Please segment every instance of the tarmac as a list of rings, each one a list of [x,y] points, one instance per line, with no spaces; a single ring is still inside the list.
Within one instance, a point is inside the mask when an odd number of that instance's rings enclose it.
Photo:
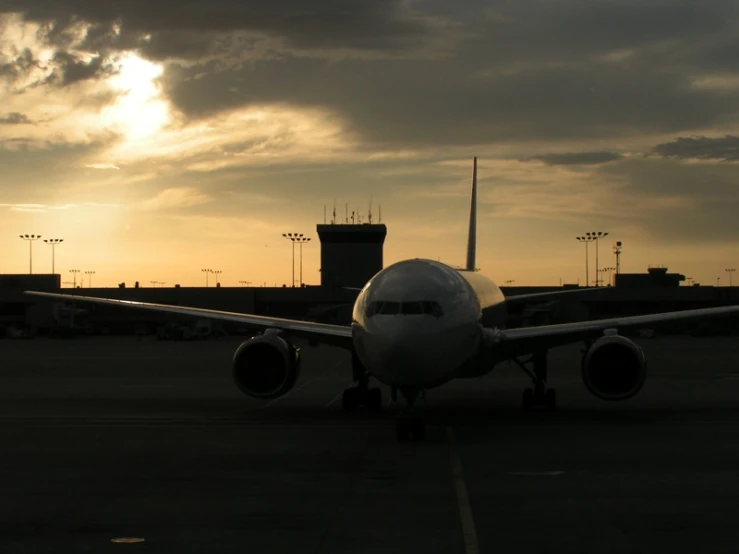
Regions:
[[[558,389],[559,410],[523,412],[520,393],[529,383],[518,367],[502,365],[485,378],[456,382],[430,392],[420,406],[429,424],[425,443],[397,443],[392,405],[379,414],[342,412],[339,394],[351,381],[349,354],[325,347],[303,349],[303,372],[294,391],[275,401],[257,401],[242,395],[231,380],[230,358],[241,340],[232,338],[194,342],[161,342],[149,337],[0,340],[0,491],[0,551],[4,553],[164,552],[191,553],[519,553],[737,553],[739,468],[739,338],[660,337],[640,340],[651,366],[642,394],[622,403],[607,403],[590,396],[579,377],[580,344],[553,350],[550,359],[550,384]]]

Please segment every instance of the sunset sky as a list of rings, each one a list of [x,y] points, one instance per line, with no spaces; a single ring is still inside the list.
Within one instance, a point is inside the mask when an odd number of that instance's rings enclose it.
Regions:
[[[499,284],[541,285],[585,281],[584,246],[574,238],[588,231],[609,231],[600,248],[601,266],[614,265],[613,242],[623,241],[622,272],[640,272],[659,264],[706,284],[729,284],[725,268],[739,267],[739,10],[735,1],[592,0],[453,2],[446,0],[341,2],[337,0],[181,0],[177,2],[81,0],[3,0],[0,17],[0,273],[28,273],[28,244],[17,236],[28,232],[65,240],[56,250],[56,270],[70,281],[69,269],[95,270],[95,287],[156,280],[184,286],[204,285],[203,268],[220,269],[223,286],[239,286],[239,280],[271,285],[290,282],[291,246],[280,234],[298,231],[314,238],[304,249],[304,281],[319,283],[319,247],[314,225],[323,222],[324,206],[343,216],[345,204],[365,215],[371,200],[376,219],[380,203],[387,230],[385,265],[408,257],[428,257],[456,265],[463,264],[473,155],[479,158],[478,267]],[[34,243],[34,272],[51,272],[50,246]]]

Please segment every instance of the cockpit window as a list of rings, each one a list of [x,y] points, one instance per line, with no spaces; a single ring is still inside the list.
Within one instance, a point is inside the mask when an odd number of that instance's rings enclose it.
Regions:
[[[437,317],[441,317],[443,312],[438,302],[428,301],[392,302],[386,301],[376,301],[369,304],[367,312],[367,318],[377,314],[388,315],[431,315]]]

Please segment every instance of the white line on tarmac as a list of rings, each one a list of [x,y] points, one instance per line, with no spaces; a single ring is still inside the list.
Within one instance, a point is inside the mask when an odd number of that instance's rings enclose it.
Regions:
[[[346,361],[342,359],[329,369],[325,370],[316,376],[309,380],[304,383],[300,386],[292,389],[287,393],[282,396],[272,400],[266,404],[254,409],[255,411],[259,410],[263,410],[290,396],[292,394],[308,386],[308,385],[321,378],[329,371],[332,371],[338,368],[342,364]]]
[[[513,472],[508,472],[508,475],[517,476],[559,476],[565,474],[565,471],[546,471],[542,472],[526,471],[517,471]]]
[[[118,385],[119,388],[173,388],[174,386],[175,385],[159,384],[154,384],[152,385]]]
[[[456,443],[452,427],[448,426],[446,429],[449,445],[451,468],[452,466],[452,477],[457,499],[463,534],[465,550],[465,554],[479,554],[480,551],[476,528],[468,493],[464,476],[462,464],[456,449]]]
[[[334,398],[325,405],[325,409],[327,409],[333,404],[341,397],[342,397],[344,390],[343,390],[337,394]]]

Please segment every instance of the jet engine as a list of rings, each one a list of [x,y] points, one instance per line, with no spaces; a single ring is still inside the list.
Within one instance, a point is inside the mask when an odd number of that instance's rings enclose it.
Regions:
[[[618,335],[612,335],[600,338],[591,346],[584,356],[582,362],[582,377],[585,385],[591,394],[603,400],[624,400],[635,396],[641,389],[646,379],[647,371],[646,359],[640,347],[628,338]]]
[[[295,348],[290,342],[276,334],[271,334],[267,333],[253,337],[240,345],[233,356],[233,377],[236,384],[243,393],[256,398],[267,399],[273,399],[281,396],[291,390],[298,378],[300,370],[300,358],[299,349]]]

